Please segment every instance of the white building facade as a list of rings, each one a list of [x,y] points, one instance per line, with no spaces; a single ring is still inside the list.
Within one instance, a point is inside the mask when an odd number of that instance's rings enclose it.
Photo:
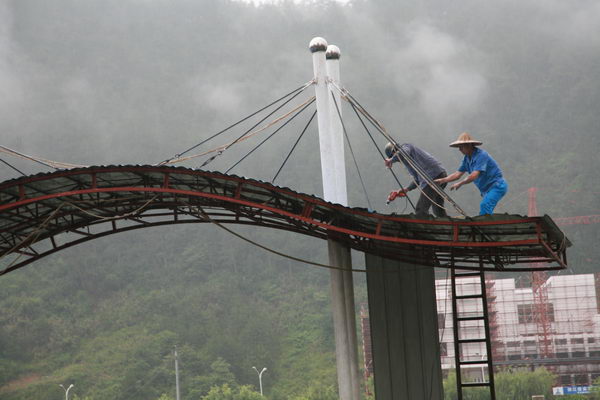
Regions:
[[[519,287],[519,280],[487,278],[486,284],[493,358],[496,368],[524,368],[533,369],[543,366],[558,375],[558,385],[587,385],[600,376],[600,316],[599,312],[600,274],[581,274],[577,275],[557,275],[548,278],[535,293],[532,287]],[[450,279],[436,280],[436,290],[442,366],[444,372],[455,368],[451,289]],[[463,360],[475,361],[487,359],[485,343],[466,343],[461,345]],[[484,337],[484,330],[482,321],[462,321],[459,339],[473,339]],[[460,315],[465,317],[481,315],[483,306],[480,299],[458,299]],[[457,281],[457,295],[479,294],[481,290],[479,278],[464,278]],[[486,380],[487,364],[475,364],[463,369],[464,380]]]

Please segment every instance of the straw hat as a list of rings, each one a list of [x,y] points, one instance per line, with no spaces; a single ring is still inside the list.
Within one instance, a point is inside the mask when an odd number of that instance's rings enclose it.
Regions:
[[[474,140],[468,133],[464,132],[459,135],[459,136],[457,140],[449,145],[451,147],[457,147],[460,145],[467,144],[471,144],[475,146],[483,145],[481,141]]]

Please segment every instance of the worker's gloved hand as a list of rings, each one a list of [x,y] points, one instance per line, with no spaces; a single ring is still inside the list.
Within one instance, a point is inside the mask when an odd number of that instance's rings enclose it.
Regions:
[[[402,197],[406,196],[406,193],[404,189],[398,189],[400,190],[390,192],[390,193],[387,200],[388,203],[394,200],[398,197]]]

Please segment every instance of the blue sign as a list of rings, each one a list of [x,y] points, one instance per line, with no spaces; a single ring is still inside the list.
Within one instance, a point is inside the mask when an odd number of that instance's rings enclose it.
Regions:
[[[553,394],[556,395],[562,395],[583,394],[587,394],[591,392],[591,386],[566,386],[562,387],[554,387],[553,390]]]

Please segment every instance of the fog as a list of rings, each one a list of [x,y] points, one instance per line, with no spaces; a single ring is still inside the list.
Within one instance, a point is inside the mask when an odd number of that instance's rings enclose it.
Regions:
[[[510,188],[495,212],[527,215],[529,187],[537,187],[538,212],[554,218],[600,214],[600,112],[600,3],[596,0],[413,0],[283,1],[175,0],[0,0],[0,145],[45,159],[82,165],[153,164],[172,158],[314,78],[308,42],[317,35],[340,47],[342,85],[400,142],[413,143],[435,156],[451,174],[463,160],[458,150],[448,146],[463,131],[470,132],[499,163]],[[68,378],[75,382],[76,394],[99,393],[98,398],[158,398],[161,390],[171,389],[172,361],[165,356],[173,343],[182,343],[184,390],[200,390],[214,360],[226,359],[243,385],[256,381],[252,366],[269,365],[267,391],[278,389],[280,397],[335,379],[332,326],[329,318],[328,271],[270,254],[208,224],[188,224],[111,235],[66,249],[7,275],[1,292],[0,383],[24,382],[30,372],[42,381],[23,388],[23,398],[34,398],[27,390],[49,393]],[[348,103],[343,104],[344,121],[373,209],[385,213],[411,213],[411,207],[401,198],[386,206],[387,194],[398,187]],[[270,182],[314,111],[312,105],[230,173]],[[322,195],[317,126],[314,120],[274,184],[301,192]],[[243,236],[290,255],[326,264],[326,248],[321,240],[253,226],[234,226]],[[569,273],[598,272],[600,261],[600,224],[563,226],[574,245],[569,251]],[[256,130],[306,101],[315,91],[312,86],[263,122],[266,111],[185,154],[190,157],[230,142],[248,130]],[[230,148],[202,168],[225,172],[282,123]],[[349,203],[353,207],[368,207],[349,149],[345,150]],[[449,195],[471,216],[479,212],[480,193],[472,183]],[[0,159],[26,174],[54,171],[49,167],[0,152]],[[357,305],[367,300],[364,274],[354,274]],[[20,172],[0,161],[0,181],[19,178]],[[213,153],[174,164],[199,169]],[[404,186],[410,183],[408,173],[398,163],[393,168]],[[362,255],[353,251],[354,268],[364,267]],[[369,126],[380,150],[387,141]],[[138,356],[153,352],[156,356],[137,363]],[[288,336],[281,321],[292,327]],[[416,204],[418,192],[409,194]]]
[[[399,141],[416,143],[440,159],[450,173],[457,168],[461,156],[447,145],[465,130],[484,142],[484,146],[503,168],[511,189],[498,211],[525,214],[527,210],[526,190],[533,185],[548,189],[540,197],[539,211],[564,216],[598,213],[597,174],[600,119],[597,114],[599,75],[600,5],[594,1],[512,1],[494,2],[430,0],[405,4],[384,0],[337,2],[294,2],[254,3],[213,0],[199,2],[188,0],[62,1],[25,0],[0,3],[0,128],[2,145],[48,159],[86,165],[157,163],[182,151],[313,78],[308,42],[317,35],[342,48],[342,83]],[[401,208],[384,206],[386,194],[396,186],[350,108],[345,104],[344,115],[363,175],[368,177],[367,188],[378,210],[399,212]],[[301,191],[320,194],[316,127],[310,129],[276,183]],[[270,181],[308,117],[308,112],[232,172]],[[267,134],[230,149],[206,168],[224,171]],[[365,206],[365,199],[352,163],[347,153],[351,206]],[[473,185],[452,195],[471,213],[476,213],[479,195]],[[43,171],[44,167],[3,154],[2,158],[27,173]],[[218,138],[197,150],[204,151],[230,141],[244,130]],[[16,178],[19,174],[2,163],[1,179]],[[554,188],[585,192],[576,201]],[[193,159],[182,165],[198,168],[204,159]],[[398,167],[404,181],[409,177]]]

